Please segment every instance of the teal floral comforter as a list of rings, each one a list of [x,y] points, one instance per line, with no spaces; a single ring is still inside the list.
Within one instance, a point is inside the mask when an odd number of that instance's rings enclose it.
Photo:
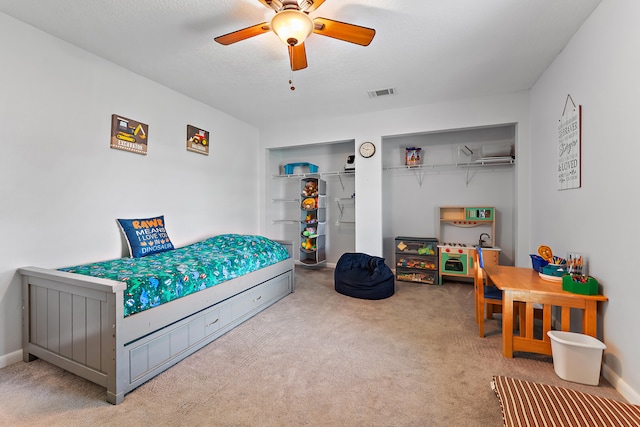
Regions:
[[[127,286],[124,296],[124,317],[128,316],[210,287],[289,258],[286,248],[278,243],[261,236],[250,235],[224,234],[177,249],[159,253],[140,258],[125,258],[59,269],[63,271],[126,282]]]

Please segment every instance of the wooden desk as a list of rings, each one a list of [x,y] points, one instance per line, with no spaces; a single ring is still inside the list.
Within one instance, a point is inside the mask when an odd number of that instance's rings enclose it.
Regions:
[[[492,283],[499,289],[503,291],[502,320],[503,356],[511,358],[514,351],[520,351],[551,355],[551,346],[547,331],[551,330],[551,306],[561,307],[561,330],[568,332],[571,328],[570,308],[582,309],[582,333],[596,337],[597,305],[598,301],[605,301],[609,299],[602,295],[582,295],[563,291],[561,282],[553,282],[541,279],[536,271],[530,268],[525,268],[506,266],[484,266],[488,284]],[[543,313],[542,317],[543,327],[541,339],[535,339],[534,334],[534,307],[536,303],[543,305]],[[513,301],[519,302],[520,331],[518,336],[513,336]]]

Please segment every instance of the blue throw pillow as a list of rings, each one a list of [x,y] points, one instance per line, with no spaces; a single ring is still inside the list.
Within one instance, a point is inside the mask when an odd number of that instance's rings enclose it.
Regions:
[[[175,249],[168,235],[165,226],[164,216],[157,217],[140,219],[119,219],[117,220],[126,238],[128,245],[131,258],[143,257],[152,254]]]

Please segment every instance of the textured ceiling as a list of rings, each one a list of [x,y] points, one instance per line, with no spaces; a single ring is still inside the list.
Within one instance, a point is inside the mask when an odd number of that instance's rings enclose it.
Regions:
[[[256,126],[298,118],[316,119],[523,90],[531,87],[601,0],[326,0],[312,15],[374,28],[377,33],[371,45],[364,47],[313,34],[305,42],[309,67],[293,73],[294,92],[289,87],[290,72],[287,47],[271,32],[226,47],[215,43],[214,37],[271,19],[273,12],[256,0],[0,0],[0,11],[139,74]],[[367,91],[395,87],[396,95],[369,99]]]

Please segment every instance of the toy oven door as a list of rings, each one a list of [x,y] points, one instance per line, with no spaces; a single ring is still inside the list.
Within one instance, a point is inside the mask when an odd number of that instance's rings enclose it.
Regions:
[[[442,273],[451,274],[467,275],[467,269],[468,263],[467,254],[451,254],[443,253],[441,259],[441,269]]]

